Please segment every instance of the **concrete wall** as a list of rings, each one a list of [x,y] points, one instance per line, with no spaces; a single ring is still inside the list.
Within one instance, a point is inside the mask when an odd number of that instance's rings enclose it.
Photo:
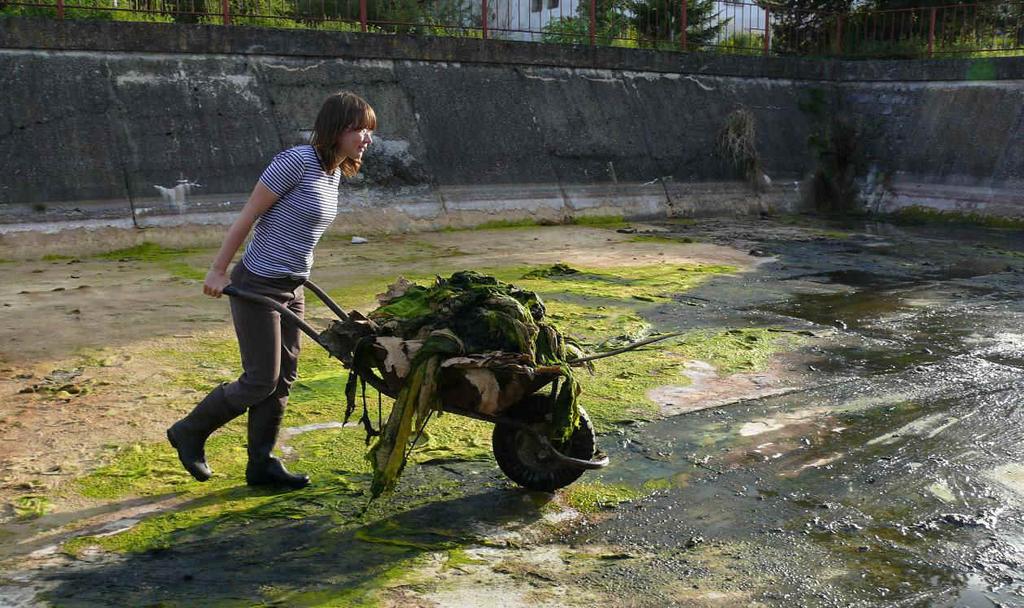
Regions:
[[[1004,213],[1021,209],[1014,188],[1024,161],[1009,142],[1018,137],[1023,63],[1017,60],[853,63],[775,58],[712,56],[490,41],[435,39],[199,26],[0,19],[0,231],[77,222],[148,225],[192,221],[223,221],[243,201],[262,168],[280,148],[304,142],[322,97],[342,88],[364,95],[377,109],[381,124],[360,176],[340,190],[341,223],[368,229],[395,230],[462,225],[507,218],[561,219],[585,214],[686,215],[796,208],[800,201],[799,181],[812,172],[816,161],[807,141],[829,115],[848,114],[864,134],[866,187],[874,203],[889,208],[920,196],[949,205],[978,205],[977,188]],[[714,152],[714,141],[729,112],[742,107],[756,114],[759,150],[773,186],[756,196]]]
[[[1024,81],[1015,78],[1006,80],[906,81],[858,83],[842,83],[839,87],[839,111],[854,118],[862,141],[866,163],[862,170],[866,200],[875,210],[888,211],[904,206],[919,205],[954,211],[1024,217],[1024,149],[1021,144],[1024,133]]]

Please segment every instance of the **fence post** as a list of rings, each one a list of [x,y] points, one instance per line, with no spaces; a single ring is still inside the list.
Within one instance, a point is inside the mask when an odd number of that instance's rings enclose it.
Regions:
[[[489,9],[488,4],[488,0],[482,0],[482,37],[484,40],[488,39],[488,15]]]
[[[591,46],[596,46],[596,0],[589,0],[589,37]]]
[[[769,54],[771,33],[770,22],[771,11],[770,7],[765,6],[764,43],[763,53],[766,57]]]
[[[56,0],[56,15],[57,19],[64,19],[64,0]]]
[[[842,55],[842,46],[843,24],[844,15],[840,14],[837,17],[836,30],[834,48],[834,53],[837,55]]]
[[[680,46],[682,51],[687,51],[687,46],[688,15],[688,4],[687,0],[682,0],[681,2],[680,25]]]
[[[933,56],[936,18],[937,9],[933,6],[930,10],[930,18],[928,40],[928,57],[930,58]]]
[[[229,0],[221,0],[222,25],[229,26],[232,22]]]
[[[367,5],[367,0],[359,0],[359,18],[360,22],[361,32],[366,33],[367,31],[368,16]]]

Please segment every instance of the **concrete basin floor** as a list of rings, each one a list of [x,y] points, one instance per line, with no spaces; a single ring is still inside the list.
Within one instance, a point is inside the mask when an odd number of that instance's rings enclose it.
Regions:
[[[861,220],[833,221],[802,217],[649,221],[630,225],[529,227],[371,238],[378,248],[359,249],[338,238],[321,246],[316,279],[329,287],[356,281],[361,255],[383,276],[556,263],[603,269],[689,263],[732,267],[686,289],[631,301],[648,331],[723,331],[759,327],[793,339],[759,367],[727,372],[696,356],[680,367],[679,380],[643,389],[647,415],[604,418],[599,440],[613,464],[555,495],[525,492],[506,481],[486,450],[427,457],[407,468],[400,490],[385,506],[367,509],[361,494],[366,476],[334,469],[311,472],[322,481],[295,503],[295,495],[253,494],[234,480],[205,495],[188,486],[134,486],[113,498],[82,481],[134,444],[143,456],[157,447],[163,426],[186,408],[197,392],[153,385],[146,373],[187,373],[153,354],[152,339],[180,347],[214,338],[230,347],[223,302],[195,302],[196,279],[163,261],[110,257],[12,259],[6,265],[20,283],[3,288],[5,332],[20,337],[32,306],[45,306],[51,344],[4,349],[0,428],[6,509],[0,529],[0,606],[228,605],[335,606],[1024,606],[1024,237],[1016,231],[941,224],[899,225]],[[136,331],[110,329],[108,341],[80,329],[89,292],[117,283],[166,308],[135,312]],[[302,439],[322,433],[345,433],[334,411],[296,424],[284,444],[285,456],[325,448]],[[173,259],[200,266],[211,243],[196,243]],[[147,525],[149,538],[115,547],[100,539],[135,533]],[[86,376],[93,381],[80,399],[47,389],[56,382],[74,390]],[[173,518],[223,508],[224,514],[182,525]],[[91,276],[77,307],[72,274]],[[152,465],[142,476],[171,475]],[[104,316],[95,327],[117,324]],[[69,375],[49,381],[57,369]]]

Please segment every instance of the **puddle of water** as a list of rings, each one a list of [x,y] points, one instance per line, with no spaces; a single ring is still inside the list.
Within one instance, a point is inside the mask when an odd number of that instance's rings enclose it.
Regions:
[[[921,437],[932,438],[959,421],[959,419],[942,412],[919,418],[914,420],[900,428],[867,441],[865,445],[887,444],[894,444],[908,438]]]
[[[999,504],[977,470],[991,455],[984,447],[1000,439],[981,439],[1018,403],[1011,382],[1021,374],[973,357],[959,357],[936,365],[925,375],[908,372],[878,377],[869,382],[857,381],[692,413],[628,429],[607,439],[613,465],[600,475],[604,481],[637,485],[651,479],[677,482],[667,496],[678,495],[674,502],[656,495],[643,502],[654,522],[659,512],[712,538],[747,538],[763,529],[774,529],[781,544],[806,539],[841,567],[831,584],[846,599],[886,586],[886,606],[917,600],[967,606],[1023,605],[1008,599],[1013,586],[991,587],[995,579],[973,578],[975,553],[988,537],[1007,543],[1003,521],[982,525],[977,515]],[[1003,484],[1024,498],[1024,465],[1007,464],[991,469],[984,477]],[[1006,581],[1024,577],[1024,559],[999,565]],[[800,569],[799,558],[785,567]],[[777,538],[770,535],[759,542],[770,544]]]
[[[903,295],[893,292],[867,290],[848,293],[810,294],[800,294],[783,303],[765,307],[766,310],[787,316],[803,319],[817,324],[845,329],[851,328],[862,329],[870,322],[879,318],[910,310]]]
[[[10,534],[0,546],[0,561],[22,555],[30,555],[38,551],[44,551],[56,542],[60,543],[75,535],[113,535],[124,531],[138,523],[141,517],[173,508],[185,500],[176,494],[131,499],[118,503],[102,505],[81,511],[72,511],[48,514],[22,524],[10,523],[5,526]],[[75,530],[68,529],[71,524],[75,524]]]
[[[1006,260],[983,257],[957,260],[945,266],[932,277],[939,279],[961,279],[970,278],[1005,272],[1008,265]]]
[[[859,288],[880,288],[893,287],[907,282],[907,277],[900,277],[884,275],[859,269],[844,269],[799,276],[803,279],[821,278],[833,283]]]
[[[1008,598],[1000,601],[990,598],[990,595],[994,595],[991,588],[982,576],[975,574],[968,576],[965,587],[956,599],[955,608],[999,608],[1005,606],[1019,606],[1021,599],[1019,595],[1014,594],[1015,601],[1007,604]]]

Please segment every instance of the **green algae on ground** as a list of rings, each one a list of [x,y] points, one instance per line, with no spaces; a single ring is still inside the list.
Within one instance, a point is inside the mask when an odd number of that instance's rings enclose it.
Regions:
[[[487,423],[450,413],[446,413],[433,420],[424,432],[423,436],[411,454],[410,461],[417,463],[437,463],[474,460],[483,461],[490,460],[492,452],[491,440],[492,426]]]
[[[133,528],[117,535],[74,540],[71,548],[94,545],[110,551],[145,551],[169,546],[176,539],[193,536],[210,526],[235,526],[262,520],[284,520],[318,516],[336,519],[340,525],[359,517],[365,508],[370,470],[362,428],[351,426],[310,431],[291,438],[288,444],[299,458],[289,461],[289,468],[307,473],[315,480],[315,486],[306,490],[278,495],[242,486],[246,454],[242,432],[220,432],[209,440],[207,451],[208,458],[217,474],[207,483],[197,484],[182,470],[173,451],[164,444],[141,445],[121,450],[113,462],[79,481],[80,492],[88,497],[112,499],[133,495],[156,496],[175,492],[191,500],[177,510],[148,517]],[[434,433],[451,435],[444,443],[446,456],[455,460],[481,458],[489,451],[489,426],[469,419],[446,415],[434,424]],[[410,491],[400,502],[375,504],[370,517],[385,516],[419,501],[428,502],[442,496],[459,495],[462,485],[452,482],[447,485],[435,484],[421,497]],[[430,451],[428,447],[414,450],[413,460],[438,459],[438,453]]]
[[[712,364],[723,375],[742,372],[764,371],[773,355],[781,350],[792,349],[800,343],[802,337],[769,328],[734,328],[721,330],[697,330],[683,336],[676,352],[692,360],[700,360]]]
[[[207,392],[222,382],[233,381],[241,373],[241,363],[236,339],[225,331],[186,341],[165,342],[145,354],[161,364],[164,380],[169,387],[193,390],[196,403]],[[346,374],[339,361],[332,359],[322,348],[306,343],[299,360],[299,377],[293,385],[285,421],[286,425],[297,425],[337,420],[343,410],[343,391]]]
[[[269,587],[264,589],[263,594],[268,606],[290,606],[298,608],[379,608],[385,599],[384,594],[393,586],[408,586],[410,573],[415,571],[422,565],[423,555],[413,552],[410,557],[399,557],[394,561],[382,566],[378,566],[363,574],[357,581],[314,589],[305,588],[297,589],[285,589],[278,587]]]
[[[245,459],[244,438],[244,422],[234,422],[214,436],[207,442],[207,456],[218,474],[200,489],[181,466],[172,448],[166,443],[133,444],[116,448],[110,462],[76,481],[77,490],[85,497],[100,499],[117,499],[129,496],[153,496],[172,492],[207,493],[238,482],[234,478],[244,471]]]
[[[135,246],[113,250],[95,255],[99,259],[123,262],[127,261],[149,263],[153,263],[173,276],[191,281],[202,281],[205,277],[207,272],[204,265],[197,266],[187,263],[183,258],[200,252],[202,250],[170,248],[148,241],[144,242]]]
[[[655,234],[637,234],[630,237],[629,242],[648,243],[683,244],[691,244],[699,241],[695,238],[687,236],[674,236]]]
[[[130,247],[117,249],[95,255],[96,258],[119,261],[123,260],[140,261],[154,261],[166,259],[176,259],[185,254],[196,253],[196,249],[182,249],[166,247],[150,241],[145,241],[137,245]]]
[[[453,232],[487,230],[502,230],[532,228],[544,226],[569,225],[613,229],[625,227],[629,224],[622,215],[583,215],[581,216],[565,217],[560,220],[531,218],[490,220],[471,226],[445,227],[440,232]]]
[[[16,498],[13,504],[13,508],[16,518],[23,520],[38,518],[52,510],[52,502],[48,497],[39,495],[27,495]]]
[[[986,227],[1019,230],[1024,228],[1024,218],[969,212],[940,210],[922,206],[914,205],[901,208],[895,212],[882,216],[886,219],[897,223],[914,224],[940,223],[977,225]]]
[[[830,239],[840,240],[853,238],[855,235],[850,232],[835,230],[820,230],[816,232],[816,236],[824,237]]]
[[[208,454],[217,475],[207,484],[194,484],[181,469],[171,448],[161,443],[120,449],[109,465],[80,480],[80,490],[89,497],[111,499],[134,495],[152,496],[176,492],[191,500],[178,511],[151,516],[132,529],[110,537],[74,540],[71,546],[97,544],[111,551],[138,551],[165,546],[175,539],[191,537],[210,527],[240,525],[239,522],[321,516],[336,518],[363,512],[369,469],[361,427],[322,428],[285,439],[297,458],[288,463],[291,468],[311,474],[318,487],[273,500],[241,485],[246,455],[242,420],[217,433],[210,441]],[[583,401],[599,429],[607,429],[617,422],[658,415],[656,407],[644,394],[653,386],[681,381],[680,371],[688,359],[701,358],[726,373],[761,368],[784,341],[767,329],[701,330],[663,348],[637,351],[597,362],[597,375],[583,378]],[[551,322],[597,346],[611,338],[626,340],[646,336],[651,329],[641,313],[653,305],[624,295],[618,280],[629,281],[630,269],[600,270],[602,293],[576,288],[565,277],[532,279],[550,293],[547,302]],[[320,348],[306,348],[300,360],[300,376],[293,389],[285,423],[286,427],[337,421],[341,415],[345,371]],[[232,379],[239,369],[237,347],[226,331],[189,342],[162,347],[153,354],[171,369],[172,386],[195,389],[197,398],[218,382]],[[419,463],[490,459],[490,425],[448,413],[434,421],[411,455]],[[733,271],[731,267],[702,267],[681,272],[671,265],[667,277],[662,268],[640,267],[639,282],[644,289],[682,291],[717,272]],[[576,502],[587,509],[649,494],[653,488],[582,489]],[[378,517],[416,501],[429,502],[463,491],[457,483],[448,488],[432,488],[419,493],[416,487],[404,489],[401,505],[385,503],[372,507]],[[384,288],[385,280],[367,281],[360,290],[345,289],[338,295],[369,299]],[[530,268],[505,269],[517,278]],[[391,399],[381,399],[384,416],[390,410]],[[521,286],[528,287],[526,280],[515,279]]]
[[[461,570],[467,567],[488,564],[487,560],[479,559],[473,557],[462,548],[455,548],[447,551],[446,558],[444,564],[444,569],[457,569]]]
[[[567,504],[582,513],[595,513],[601,510],[615,507],[621,503],[636,500],[645,496],[651,492],[622,484],[608,484],[600,481],[588,482],[584,481],[576,483],[564,489],[562,493],[564,499]]]
[[[671,489],[680,485],[668,479],[650,479],[638,486],[621,483],[609,483],[599,480],[578,482],[562,490],[562,496],[565,503],[580,512],[586,514],[590,514],[617,507],[621,503],[630,502],[645,498],[659,492]]]
[[[241,360],[236,340],[222,331],[216,334],[198,335],[185,340],[176,340],[159,343],[147,352],[139,353],[140,357],[151,358],[165,369],[164,380],[170,387],[191,389],[205,393],[221,382],[234,379],[241,370]]]
[[[591,376],[580,374],[580,381],[583,388],[581,403],[590,415],[599,431],[608,431],[617,423],[639,419],[650,419],[658,415],[658,406],[646,396],[648,390],[667,384],[687,384],[688,380],[682,373],[687,362],[694,360],[703,361],[713,366],[722,374],[757,371],[765,368],[774,353],[794,346],[797,338],[787,334],[780,334],[769,328],[744,328],[721,330],[694,330],[676,339],[595,362],[596,372]]]
[[[471,230],[501,230],[525,228],[532,228],[542,225],[538,220],[527,218],[528,219],[510,220],[493,220],[482,223],[472,227]]]
[[[452,233],[472,231],[501,230],[512,230],[526,228],[536,228],[542,226],[556,225],[559,223],[551,219],[550,221],[531,218],[525,218],[521,219],[513,219],[491,220],[474,225],[448,226],[440,229],[439,232],[444,233]]]
[[[648,336],[652,328],[634,309],[623,306],[590,306],[572,301],[568,298],[546,299],[547,318],[562,331],[585,344],[598,348],[640,340]]]
[[[655,264],[650,265],[601,268],[575,267],[579,272],[568,274],[556,274],[544,277],[522,275],[516,283],[520,287],[547,296],[560,293],[615,300],[641,299],[647,301],[665,300],[696,287],[714,275],[734,273],[738,271],[737,267],[724,265],[684,264]]]
[[[623,228],[629,225],[623,215],[584,215],[571,218],[565,223],[578,226],[586,226],[613,229]]]
[[[430,551],[453,550],[466,540],[465,534],[438,528],[418,528],[414,530],[404,527],[392,519],[384,519],[362,527],[354,531],[354,538],[361,542],[384,545],[406,549],[412,549],[425,552]]]

